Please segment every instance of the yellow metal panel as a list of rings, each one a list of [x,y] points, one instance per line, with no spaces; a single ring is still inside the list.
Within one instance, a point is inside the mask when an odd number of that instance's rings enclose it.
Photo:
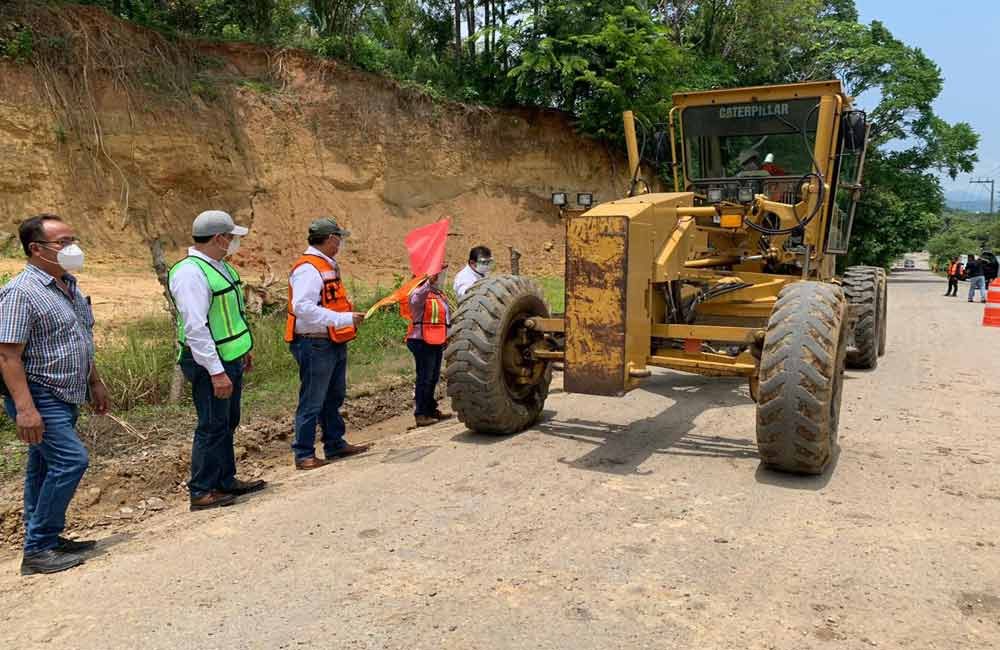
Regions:
[[[625,391],[628,371],[625,354],[627,282],[626,278],[629,217],[620,214],[616,216],[595,215],[593,210],[583,214],[571,216],[567,221],[566,289],[566,335],[564,385],[567,392],[603,395],[619,395]]]
[[[842,83],[836,80],[817,82],[809,82],[769,86],[762,86],[731,89],[718,89],[696,92],[674,93],[673,98],[674,106],[681,107],[763,101],[769,101],[826,95],[843,94]]]
[[[656,355],[651,356],[648,361],[648,365],[713,376],[740,376],[751,377],[757,372],[751,356],[745,354],[735,358],[722,355],[703,353],[687,353],[675,350],[659,350]]]

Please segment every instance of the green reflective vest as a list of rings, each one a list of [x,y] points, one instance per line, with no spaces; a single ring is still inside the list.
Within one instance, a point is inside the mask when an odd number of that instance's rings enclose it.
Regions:
[[[240,277],[234,267],[223,260],[223,264],[234,281],[231,281],[210,264],[201,258],[189,256],[176,263],[169,271],[168,281],[172,279],[176,271],[184,265],[194,264],[200,268],[207,280],[212,293],[207,324],[219,355],[222,361],[229,362],[238,359],[250,351],[253,346],[253,340],[246,318],[244,299]],[[178,312],[177,325],[177,336],[182,348],[185,344],[186,338],[183,318]]]

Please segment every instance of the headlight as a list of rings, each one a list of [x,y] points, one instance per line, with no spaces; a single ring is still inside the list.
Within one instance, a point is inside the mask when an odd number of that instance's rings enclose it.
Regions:
[[[579,206],[584,207],[590,207],[593,203],[593,193],[577,193],[577,202]]]
[[[740,187],[738,194],[738,199],[740,203],[749,203],[753,201],[754,193],[752,187]]]
[[[710,188],[707,194],[709,203],[721,203],[723,199],[723,192],[721,188]]]
[[[555,193],[552,193],[552,201],[553,205],[561,207],[567,204],[567,194],[564,192],[559,192]]]

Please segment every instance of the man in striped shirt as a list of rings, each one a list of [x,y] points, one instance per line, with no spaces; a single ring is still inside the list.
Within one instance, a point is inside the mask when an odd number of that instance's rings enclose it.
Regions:
[[[55,215],[45,214],[26,219],[19,227],[19,238],[28,261],[25,270],[0,289],[0,372],[4,381],[5,410],[16,423],[18,437],[29,446],[24,489],[24,516],[26,527],[21,574],[58,572],[83,563],[80,553],[94,546],[94,542],[69,540],[61,535],[65,527],[65,512],[88,465],[88,454],[75,429],[80,406],[89,400],[98,415],[108,412],[108,394],[94,367],[93,317],[88,299],[81,293],[71,272],[81,270],[84,257],[72,228]]]

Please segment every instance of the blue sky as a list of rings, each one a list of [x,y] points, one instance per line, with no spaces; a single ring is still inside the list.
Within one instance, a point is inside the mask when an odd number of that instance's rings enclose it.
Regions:
[[[973,175],[960,175],[955,182],[945,176],[944,188],[952,200],[967,201],[988,199],[988,186],[968,184],[971,177],[995,177],[1000,187],[1000,0],[955,0],[934,2],[927,0],[855,0],[862,22],[882,21],[898,39],[909,45],[921,48],[942,70],[945,86],[934,107],[938,115],[949,122],[968,121],[981,136],[979,154],[980,161]]]

